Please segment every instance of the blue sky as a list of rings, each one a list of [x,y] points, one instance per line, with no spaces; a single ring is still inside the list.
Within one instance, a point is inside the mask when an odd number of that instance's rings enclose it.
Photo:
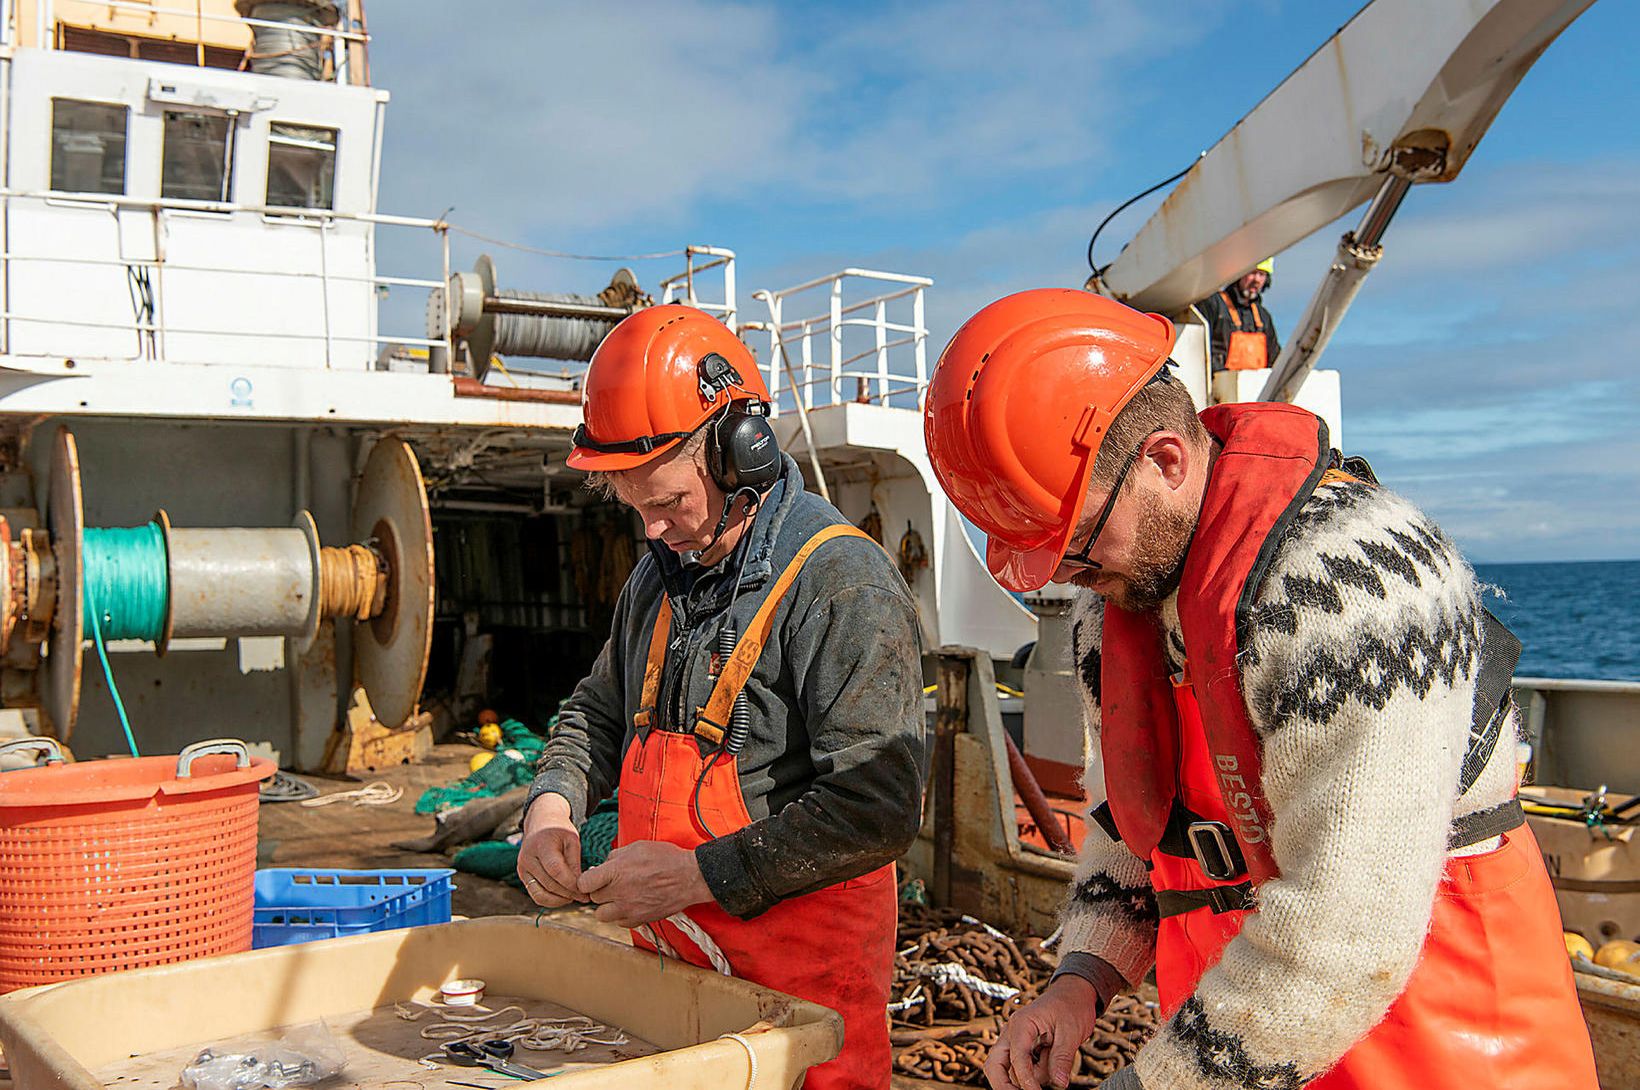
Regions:
[[[1014,289],[1083,282],[1087,233],[1118,202],[1177,170],[1219,137],[1356,11],[1358,4],[1311,0],[1210,2],[743,4],[699,0],[598,6],[487,0],[483,22],[453,20],[449,4],[398,0],[370,7],[373,78],[393,93],[383,167],[382,210],[430,217],[453,205],[452,221],[479,232],[548,249],[633,254],[708,242],[737,250],[742,299],[855,264],[933,276],[928,319],[940,345],[977,306]],[[1640,39],[1632,3],[1602,0],[1561,35],[1520,86],[1456,183],[1415,188],[1386,236],[1386,254],[1324,358],[1343,372],[1347,441],[1389,484],[1423,504],[1478,561],[1640,558],[1640,273],[1640,83],[1633,75]],[[1352,216],[1278,256],[1278,282],[1268,301],[1284,329],[1296,319]],[[597,291],[610,267],[496,251],[507,284],[539,290]],[[1149,212],[1140,205],[1107,228],[1098,256],[1108,261]],[[383,238],[383,269],[416,257]],[[636,266],[646,284],[677,267],[672,260]],[[488,247],[462,242],[458,266]]]

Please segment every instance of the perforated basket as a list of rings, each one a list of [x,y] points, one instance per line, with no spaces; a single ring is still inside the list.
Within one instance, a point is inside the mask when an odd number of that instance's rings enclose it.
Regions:
[[[44,767],[0,773],[0,992],[72,978],[250,949],[258,815],[258,782],[274,774],[272,761],[250,757],[243,743],[223,738],[194,744],[178,755],[65,764],[49,739],[30,739],[28,745],[48,747],[54,754]]]

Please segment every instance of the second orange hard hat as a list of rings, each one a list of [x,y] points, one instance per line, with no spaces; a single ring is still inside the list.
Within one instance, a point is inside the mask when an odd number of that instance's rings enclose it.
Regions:
[[[1113,418],[1166,363],[1174,341],[1174,326],[1160,315],[1143,313],[1106,298],[1076,289],[1039,289],[1006,296],[977,312],[954,336],[936,365],[925,404],[925,437],[934,472],[955,506],[988,535],[987,567],[1000,584],[1013,591],[1035,590],[1047,583],[1062,560],[1081,513],[1095,459]]]

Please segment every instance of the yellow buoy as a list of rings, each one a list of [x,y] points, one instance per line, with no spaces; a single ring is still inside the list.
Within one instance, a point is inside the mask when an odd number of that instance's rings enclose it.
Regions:
[[[481,726],[477,735],[479,743],[485,748],[492,750],[497,749],[503,740],[503,735],[499,726],[493,723]]]
[[[1626,940],[1614,940],[1603,945],[1595,954],[1593,959],[1596,964],[1609,969],[1614,969],[1636,975],[1640,975],[1640,962],[1635,962],[1636,955],[1640,955],[1640,944]]]
[[[1595,953],[1594,949],[1587,939],[1577,933],[1568,931],[1563,934],[1568,957],[1575,959],[1580,956],[1586,959],[1593,960]]]
[[[488,752],[480,752],[472,757],[469,763],[469,769],[470,773],[476,773],[494,758],[494,753]]]

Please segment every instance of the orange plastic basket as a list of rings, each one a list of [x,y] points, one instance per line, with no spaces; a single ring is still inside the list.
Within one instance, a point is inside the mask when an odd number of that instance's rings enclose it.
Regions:
[[[260,781],[275,773],[271,760],[249,757],[243,742],[224,739],[190,745],[181,755],[62,764],[60,753],[45,767],[0,773],[0,992],[72,978],[251,949]],[[56,750],[51,740],[30,739],[28,744]]]

